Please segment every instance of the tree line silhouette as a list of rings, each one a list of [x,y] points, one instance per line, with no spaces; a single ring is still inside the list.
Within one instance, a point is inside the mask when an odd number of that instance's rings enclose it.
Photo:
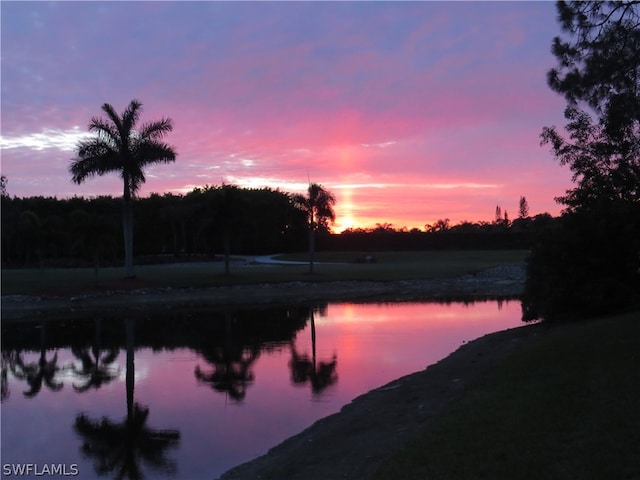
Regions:
[[[490,222],[463,222],[452,226],[447,219],[425,226],[425,230],[397,228],[387,223],[368,228],[349,229],[339,234],[331,234],[329,221],[317,222],[313,230],[309,230],[309,209],[303,207],[302,196],[268,188],[248,189],[230,185],[197,187],[187,194],[155,194],[135,200],[133,226],[135,263],[222,259],[225,254],[259,254],[301,252],[310,246],[310,232],[315,232],[313,241],[319,250],[379,251],[442,248],[530,248],[536,233],[551,226],[555,220],[549,214]],[[2,200],[2,267],[38,266],[47,267],[120,265],[125,255],[122,242],[121,199],[108,196],[91,198],[77,197],[62,199],[38,196],[22,198],[3,195]]]
[[[166,193],[162,195],[154,194],[136,200],[133,228],[135,238],[134,253],[137,257],[150,256],[179,256],[183,258],[200,255],[209,257],[229,251],[255,254],[303,250],[307,244],[307,226],[305,213],[296,206],[291,195],[285,192],[269,189],[243,189],[233,186],[195,188],[185,195]],[[123,226],[120,220],[121,199],[105,196],[87,199],[82,197],[59,199],[52,197],[34,197],[22,198],[2,196],[2,266],[41,265],[61,266],[90,265],[111,265],[121,262],[124,256],[122,237]]]

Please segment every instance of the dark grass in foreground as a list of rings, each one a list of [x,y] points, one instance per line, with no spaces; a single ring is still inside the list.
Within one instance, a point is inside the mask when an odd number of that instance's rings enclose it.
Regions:
[[[379,471],[376,479],[533,479],[640,479],[640,311],[613,318],[555,327],[536,342],[515,352],[511,358],[495,370],[477,387],[472,390],[411,442]]]
[[[493,250],[489,251],[432,251],[368,253],[356,252],[346,252],[316,253],[315,274],[308,274],[308,265],[272,265],[233,263],[231,267],[231,276],[224,276],[224,265],[223,261],[210,262],[149,265],[136,266],[136,279],[124,280],[124,267],[100,268],[97,278],[93,268],[2,269],[2,295],[17,294],[63,293],[101,289],[170,287],[174,288],[299,281],[367,280],[386,281],[452,277],[476,272],[502,264],[523,262],[529,252],[521,250]],[[306,254],[279,255],[282,260],[304,261],[308,259]],[[354,261],[372,254],[377,262],[369,264]]]

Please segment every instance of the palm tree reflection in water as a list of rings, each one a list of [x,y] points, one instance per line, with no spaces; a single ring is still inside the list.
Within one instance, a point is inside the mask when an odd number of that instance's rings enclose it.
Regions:
[[[5,401],[9,396],[8,371],[15,363],[15,352],[8,352],[2,351],[1,360],[0,390],[0,401]]]
[[[16,353],[11,362],[11,367],[13,375],[18,379],[26,381],[30,388],[27,391],[23,392],[24,396],[30,398],[34,397],[41,391],[43,384],[53,391],[60,391],[64,386],[62,382],[56,380],[56,376],[63,369],[57,365],[58,358],[56,351],[49,361],[46,356],[47,349],[45,321],[40,323],[40,355],[38,361],[33,363],[25,364],[20,353]]]
[[[290,344],[291,352],[291,360],[289,364],[291,371],[291,377],[294,384],[303,384],[310,381],[313,394],[320,394],[328,387],[336,382],[338,378],[336,371],[337,361],[337,357],[335,353],[330,361],[317,361],[316,348],[316,334],[314,314],[314,309],[312,306],[309,313],[312,345],[312,355],[310,359],[307,354],[301,355],[297,351],[293,340]]]
[[[98,318],[95,322],[95,340],[91,348],[85,347],[81,348],[73,347],[72,352],[81,362],[82,366],[78,369],[74,364],[72,367],[73,372],[78,376],[84,380],[84,384],[80,385],[73,384],[74,390],[80,393],[85,392],[92,388],[98,389],[116,379],[119,375],[120,369],[112,366],[119,354],[119,349],[114,347],[103,350],[101,346],[101,322]]]
[[[175,474],[177,469],[175,461],[165,458],[167,449],[177,447],[181,434],[176,430],[156,430],[148,428],[146,424],[150,409],[134,402],[134,336],[135,320],[125,319],[127,353],[126,369],[127,416],[121,423],[115,423],[104,417],[99,421],[90,420],[83,412],[75,420],[75,430],[83,439],[82,451],[86,456],[96,458],[95,469],[100,476],[115,472],[115,479],[139,480],[144,478],[139,462],[140,459],[156,470],[161,470],[165,473]]]
[[[254,381],[254,375],[250,368],[260,355],[260,347],[255,345],[246,346],[234,340],[232,329],[232,318],[230,313],[225,313],[225,337],[223,346],[212,345],[203,352],[204,359],[215,368],[209,372],[204,372],[198,364],[195,368],[194,375],[199,382],[211,384],[212,388],[217,391],[228,394],[233,401],[240,402],[244,399],[248,386]]]

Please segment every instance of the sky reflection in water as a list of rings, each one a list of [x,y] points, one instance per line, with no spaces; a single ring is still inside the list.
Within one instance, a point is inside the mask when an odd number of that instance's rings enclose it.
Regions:
[[[214,478],[231,467],[262,454],[271,447],[323,417],[333,413],[359,395],[438,361],[466,342],[493,331],[520,326],[520,302],[491,302],[469,304],[405,303],[377,304],[339,304],[246,311],[175,313],[171,317],[129,320],[111,319],[2,325],[3,400],[2,405],[2,454],[3,474],[8,465],[23,463],[77,465],[80,478],[117,478],[119,470],[128,478]],[[136,374],[127,381],[127,341]],[[138,444],[131,441],[131,431],[137,432]]]

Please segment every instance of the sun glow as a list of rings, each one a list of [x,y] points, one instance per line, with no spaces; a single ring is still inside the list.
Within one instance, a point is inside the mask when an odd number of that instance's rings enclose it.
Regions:
[[[341,232],[349,228],[353,228],[359,225],[355,218],[354,213],[355,208],[352,200],[353,194],[351,189],[348,188],[343,190],[339,194],[340,196],[337,201],[335,209],[336,213],[336,221],[332,229],[337,232]]]

